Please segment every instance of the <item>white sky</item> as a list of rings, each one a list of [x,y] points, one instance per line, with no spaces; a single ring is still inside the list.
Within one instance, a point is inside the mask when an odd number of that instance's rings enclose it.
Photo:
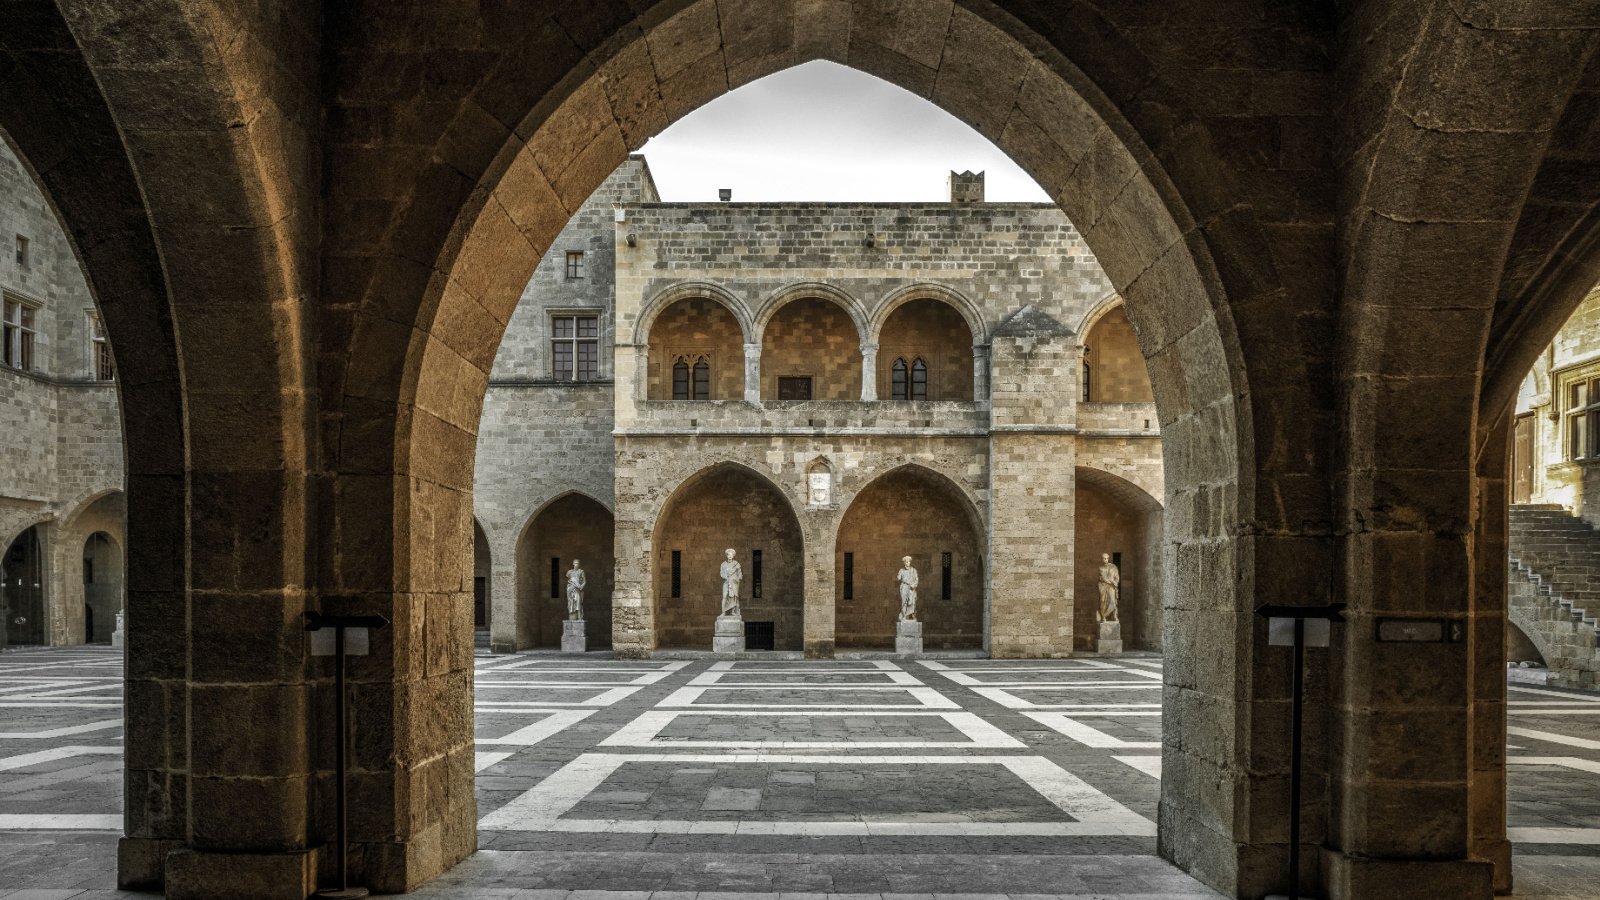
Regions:
[[[993,144],[965,123],[913,94],[870,75],[829,62],[817,61],[773,74],[723,96],[682,118],[642,147],[664,202],[716,201],[718,188],[733,188],[733,201],[864,201],[941,202],[948,199],[946,180],[950,170],[986,171],[986,200],[1001,202],[1049,202],[1043,190]]]

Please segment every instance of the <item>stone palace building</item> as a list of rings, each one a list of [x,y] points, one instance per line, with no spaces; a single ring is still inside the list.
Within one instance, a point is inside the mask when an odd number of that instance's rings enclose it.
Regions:
[[[1099,556],[1108,552],[1121,568],[1123,637],[1129,647],[1160,648],[1162,471],[1159,426],[1143,359],[1118,297],[1076,230],[1056,205],[986,203],[982,173],[951,173],[949,203],[661,203],[643,157],[633,156],[602,184],[551,245],[522,295],[495,360],[480,425],[474,491],[479,619],[498,651],[558,646],[566,610],[564,571],[578,558],[589,577],[584,602],[589,644],[628,656],[711,647],[724,549],[733,548],[745,571],[741,599],[748,647],[828,658],[839,652],[892,649],[899,601],[894,575],[907,554],[922,574],[918,608],[927,650],[987,652],[997,657],[1060,656],[1093,649]]]
[[[3,337],[0,341],[0,572],[0,646],[110,642],[122,604],[124,521],[122,430],[111,349],[72,246],[34,178],[7,143],[0,141],[0,291],[3,300]]]

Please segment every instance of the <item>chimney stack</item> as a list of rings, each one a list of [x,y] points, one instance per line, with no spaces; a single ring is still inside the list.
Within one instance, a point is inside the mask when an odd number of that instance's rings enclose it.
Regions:
[[[731,201],[732,193],[732,188],[721,188],[718,192],[720,201],[725,202]]]
[[[949,202],[957,204],[983,203],[985,198],[984,171],[974,173],[970,171],[959,172],[951,171],[948,180]]]

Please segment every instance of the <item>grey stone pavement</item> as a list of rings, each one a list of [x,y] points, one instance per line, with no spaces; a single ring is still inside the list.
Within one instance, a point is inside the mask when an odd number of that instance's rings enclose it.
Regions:
[[[1113,659],[786,662],[628,661],[529,653],[478,657],[477,733],[480,852],[412,896],[538,900],[724,900],[760,896],[782,900],[985,900],[1030,896],[1172,900],[1218,896],[1155,856],[1154,823],[1160,771],[1160,657],[1134,654]],[[61,648],[0,654],[0,900],[56,900],[144,896],[114,890],[115,841],[120,830],[121,703],[119,650]],[[1511,686],[1511,835],[1517,843],[1517,898],[1600,898],[1600,694]]]

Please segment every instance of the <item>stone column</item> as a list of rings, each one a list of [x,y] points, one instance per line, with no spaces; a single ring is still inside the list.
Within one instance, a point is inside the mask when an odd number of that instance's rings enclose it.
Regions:
[[[835,548],[839,517],[836,510],[818,509],[808,515],[817,521],[805,530],[803,618],[803,649],[807,659],[830,659],[834,657],[836,644],[835,577]]]
[[[618,437],[615,450],[614,579],[612,598],[612,636],[614,652],[618,658],[646,659],[655,650],[654,614],[653,536],[655,512],[643,484],[629,476],[651,452],[649,448],[639,449],[630,446],[627,437]]]
[[[761,398],[761,367],[762,345],[758,343],[744,343],[744,399],[748,402],[759,402]]]
[[[489,532],[492,546],[489,592],[489,627],[492,652],[511,653],[521,649],[520,636],[522,632],[523,604],[519,602],[515,563],[517,556],[515,531],[511,531],[508,539],[498,540],[500,531]]]
[[[870,343],[863,343],[860,347],[862,358],[861,401],[875,401],[879,399],[877,395],[876,364],[878,345]]]
[[[990,362],[991,346],[984,344],[974,344],[973,349],[973,399],[979,403],[989,399],[990,393]]]

